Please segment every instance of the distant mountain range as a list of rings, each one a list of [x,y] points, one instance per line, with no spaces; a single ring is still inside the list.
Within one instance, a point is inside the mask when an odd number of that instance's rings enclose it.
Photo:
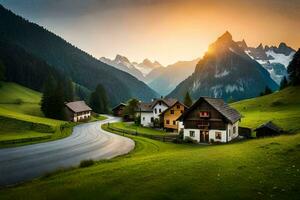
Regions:
[[[170,93],[178,84],[192,74],[199,59],[197,59],[190,61],[180,61],[165,67],[156,61],[152,62],[148,59],[146,59],[141,63],[131,62],[127,57],[120,55],[116,55],[115,59],[112,60],[108,58],[102,57],[99,60],[114,67],[118,69],[126,72],[134,76],[145,83],[161,95],[166,95]]]
[[[268,47],[270,46],[265,46],[265,47],[261,44],[257,47],[256,48],[250,47],[249,48],[244,40],[236,43],[245,51],[246,55],[247,54],[253,59],[255,60],[263,66],[270,74],[272,79],[279,85],[283,77],[287,75],[287,67],[291,60],[292,60],[295,53],[295,50],[288,46],[284,43],[280,43],[278,47],[274,46]]]
[[[168,96],[182,99],[187,91],[189,91],[194,99],[196,99],[202,96],[220,97],[226,100],[231,99],[238,100],[258,96],[267,86],[273,90],[277,89],[278,85],[270,76],[269,72],[264,68],[254,59],[245,53],[245,49],[240,42],[233,41],[232,36],[229,32],[227,32],[217,39],[217,41],[210,45],[208,50],[203,57],[198,63],[192,75],[178,85]]]
[[[102,84],[106,90],[112,106],[118,103],[134,97],[144,101],[148,101],[159,95],[144,83],[132,76],[128,74],[102,62],[74,46],[58,36],[50,32],[38,25],[30,22],[16,15],[2,6],[0,4],[0,27],[2,27],[0,33],[0,41],[19,47],[24,51],[53,67],[65,75],[71,77],[74,82],[79,86],[82,86],[90,91],[94,90],[97,84]]]
[[[120,55],[116,55],[115,59],[113,60],[110,59],[105,57],[101,57],[99,60],[114,67],[118,69],[126,72],[134,76],[140,80],[145,82],[145,78],[152,70],[163,67],[160,63],[156,61],[152,62],[148,59],[144,59],[142,63],[132,62],[130,62],[128,58],[124,56]]]
[[[188,61],[180,61],[166,67],[163,67],[157,68],[150,72],[146,77],[146,82],[149,86],[160,94],[164,96],[168,94],[181,82],[190,76],[194,71],[197,63],[198,63],[199,59],[194,59],[196,60]]]

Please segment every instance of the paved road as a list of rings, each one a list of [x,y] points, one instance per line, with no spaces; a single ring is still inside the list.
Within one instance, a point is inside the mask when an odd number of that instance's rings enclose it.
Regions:
[[[0,149],[0,186],[14,184],[35,178],[49,172],[65,167],[78,166],[80,161],[90,159],[96,160],[105,159],[109,159],[121,155],[126,154],[134,148],[134,143],[131,139],[107,132],[101,129],[101,124],[109,122],[118,121],[118,118],[109,117],[109,119],[99,122],[93,122],[75,126],[71,136],[60,140],[50,142],[31,145],[13,148]]]

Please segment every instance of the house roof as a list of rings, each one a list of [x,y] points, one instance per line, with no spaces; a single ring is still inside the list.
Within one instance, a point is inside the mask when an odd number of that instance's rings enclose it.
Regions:
[[[114,110],[120,107],[121,106],[127,106],[127,104],[126,104],[122,102],[122,103],[119,104],[112,108],[112,110]]]
[[[170,98],[166,99],[165,98],[161,98],[159,99],[155,99],[152,103],[152,107],[151,105],[152,109],[156,104],[160,102],[160,101],[164,103],[169,107],[173,105],[177,100],[175,99]]]
[[[178,101],[175,99],[170,99],[172,98],[165,99],[159,98],[161,99],[156,99],[149,103],[145,103],[143,102],[139,103],[138,110],[136,111],[147,112],[152,112],[153,107],[160,101],[167,105],[169,107],[176,103]]]
[[[184,119],[190,111],[191,111],[198,106],[197,105],[203,101],[205,101],[209,104],[221,114],[229,121],[232,123],[236,122],[237,121],[241,118],[241,114],[236,110],[229,106],[224,100],[220,98],[205,97],[201,97],[181,116],[181,119]]]
[[[282,129],[274,124],[273,122],[269,121],[265,123],[256,128],[254,131],[256,131],[263,128],[267,128],[270,129],[279,133],[282,132]]]
[[[65,104],[66,106],[67,107],[72,111],[76,113],[81,112],[87,111],[91,111],[92,109],[87,105],[86,105],[85,101],[77,101],[73,102],[70,102]]]
[[[164,115],[164,113],[171,109],[178,103],[182,105],[186,108],[188,108],[188,107],[179,101],[177,100],[178,101],[174,101],[176,102],[161,113],[160,114],[160,115]]]

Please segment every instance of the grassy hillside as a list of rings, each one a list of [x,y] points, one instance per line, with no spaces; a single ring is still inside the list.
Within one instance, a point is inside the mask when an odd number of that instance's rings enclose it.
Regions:
[[[42,140],[46,141],[63,137],[68,136],[71,132],[71,127],[66,126],[66,122],[62,121],[45,118],[40,110],[40,106],[41,94],[37,92],[14,83],[6,83],[1,83],[0,94],[1,97],[0,102],[0,147],[12,146],[13,145],[25,144]],[[14,144],[10,144],[17,141],[11,142],[7,140],[18,140],[23,142]],[[61,132],[60,130],[60,126],[65,126],[67,127]]]
[[[299,199],[300,169],[300,134],[295,134],[270,138],[250,140],[232,144],[208,146],[196,145],[181,145],[161,142],[139,137],[128,136],[136,141],[136,149],[128,155],[111,160],[99,162],[95,165],[88,168],[77,169],[38,179],[14,188],[8,188],[0,190],[0,199],[124,199],[290,199]],[[284,121],[284,117],[270,114],[274,108],[268,100],[280,99],[281,101],[290,102],[292,105],[281,105],[286,109],[282,109],[288,119],[294,113],[296,100],[291,100],[292,97],[298,98],[295,92],[300,88],[289,88],[275,94],[234,104],[238,109],[246,108],[240,111],[244,114],[243,123],[251,127],[267,119],[267,116],[272,116],[274,120]],[[293,127],[293,130],[300,130],[300,119],[296,117],[294,121],[286,120],[285,127]],[[263,112],[261,102],[267,104],[266,113]],[[256,117],[254,113],[264,114]],[[281,106],[278,105],[275,110],[279,110]]]
[[[299,94],[300,88],[299,86],[297,87],[290,87],[278,92],[265,96],[252,99],[245,100],[238,102],[232,104],[233,107],[240,111],[243,116],[241,125],[251,128],[256,128],[257,126],[270,120],[281,127],[286,131],[291,132],[300,132],[300,92]]]

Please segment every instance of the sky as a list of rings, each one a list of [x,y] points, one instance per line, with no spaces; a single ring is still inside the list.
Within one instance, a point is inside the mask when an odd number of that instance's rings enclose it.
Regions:
[[[285,42],[296,50],[300,47],[300,0],[222,0],[114,0],[0,0],[2,5],[29,20],[43,26],[66,40],[97,58],[103,57],[114,58],[116,54],[124,55],[132,61],[140,62],[144,59],[156,60],[165,65],[171,64],[181,60],[191,60],[203,56],[209,45],[228,30],[236,41],[244,39],[249,46],[258,46],[261,42],[265,45],[277,45],[281,42]]]

